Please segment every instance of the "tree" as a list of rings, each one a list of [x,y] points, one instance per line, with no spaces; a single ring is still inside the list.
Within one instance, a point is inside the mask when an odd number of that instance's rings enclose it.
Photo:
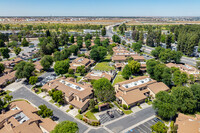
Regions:
[[[156,94],[156,98],[153,102],[153,107],[157,112],[157,113],[162,119],[166,119],[169,120],[170,118],[175,116],[176,114],[177,108],[177,104],[176,97],[173,95],[168,94],[168,92],[164,91],[160,91],[160,92]]]
[[[28,78],[31,77],[33,73],[33,72],[35,69],[34,64],[33,64],[29,62],[21,61],[21,62],[17,64],[14,68],[14,70],[16,70],[15,76],[19,79],[22,78],[30,79]]]
[[[115,96],[115,92],[113,87],[111,83],[108,79],[104,78],[102,78],[100,79],[95,81],[93,85],[94,91],[95,96],[101,101],[104,102],[108,102],[114,100]]]
[[[1,55],[4,57],[2,58],[7,58],[7,59],[11,56],[9,54],[10,50],[6,47],[7,48],[2,48],[0,49]]]
[[[44,70],[48,70],[51,66],[53,64],[53,60],[52,56],[48,55],[45,55],[40,62]]]
[[[0,39],[0,47],[4,47],[5,45],[4,41]]]
[[[151,126],[152,132],[155,133],[167,133],[168,129],[168,128],[165,124],[160,121],[156,123],[156,124]]]
[[[197,109],[199,109],[200,105],[200,84],[192,84],[190,89],[191,89],[192,92],[194,97],[197,102]]]
[[[164,68],[161,78],[162,76],[162,82],[169,86],[170,85],[171,85],[172,74],[171,73],[171,69],[167,67]]]
[[[96,61],[103,60],[107,53],[107,52],[106,48],[105,48],[101,46],[95,48],[93,48],[90,53],[90,57],[94,60]]]
[[[54,130],[51,131],[51,133],[78,133],[79,129],[77,123],[70,121],[64,121],[56,125],[56,128],[55,126]]]
[[[181,85],[184,83],[187,83],[188,78],[186,73],[183,72],[183,74],[180,70],[176,70],[173,74],[172,80],[176,86]]]
[[[140,65],[142,65],[138,62],[133,60],[129,62],[128,61],[128,65],[132,73],[133,74],[138,73],[140,70]]]
[[[99,45],[97,46],[101,46],[101,42],[99,37],[96,37],[95,41],[94,39],[94,44]]]
[[[5,94],[4,101],[9,102],[12,100],[13,96],[8,94],[6,96]]]
[[[64,103],[64,101],[63,92],[59,90],[53,89],[47,93],[49,93],[49,94],[55,102],[62,104]]]
[[[54,66],[54,70],[56,73],[58,75],[67,73],[69,68],[69,60],[66,60],[62,61],[56,61],[56,62]]]
[[[140,53],[140,49],[142,48],[142,44],[138,42],[139,43],[133,43],[132,46],[133,50],[138,53]]]
[[[84,38],[85,41],[90,40],[92,39],[92,35],[89,33],[88,32]]]
[[[123,78],[128,79],[130,78],[128,77],[130,77],[132,73],[131,70],[128,65],[126,65],[123,70],[122,73]]]
[[[18,39],[20,43],[22,40],[22,35],[18,35]]]
[[[61,57],[61,52],[57,51],[55,53],[54,51],[53,58],[53,59],[55,62],[58,61],[62,60]]]
[[[46,37],[50,37],[51,35],[49,30],[46,30]]]
[[[16,55],[19,55],[21,51],[21,48],[19,47],[15,48],[17,47],[14,47],[14,51]]]
[[[76,70],[76,72],[82,74],[80,75],[84,75],[86,71],[85,66],[81,65],[83,66],[78,66]]]
[[[9,43],[8,42],[7,46],[12,48],[17,47],[18,43],[17,41],[13,41]]]
[[[104,36],[106,35],[106,30],[105,25],[101,31],[101,35]]]
[[[119,36],[115,35],[113,35],[112,38],[113,42],[120,44],[121,42],[121,38]]]
[[[86,39],[85,44],[88,50],[89,49],[90,49],[91,44],[91,40],[87,40]]]
[[[29,84],[33,85],[37,83],[38,79],[39,78],[35,76],[31,76],[29,79]]]
[[[92,110],[96,109],[95,108],[95,103],[94,99],[90,99],[89,109]]]
[[[77,55],[79,48],[77,45],[71,45],[69,48],[70,53],[74,53],[72,54]]]
[[[70,39],[69,39],[71,43],[74,43],[74,37],[75,36],[71,35]]]
[[[77,45],[79,49],[83,47],[83,41],[82,40],[78,40],[77,43]]]
[[[175,98],[176,96],[177,102],[178,110],[183,113],[194,113],[196,108],[197,101],[196,101],[194,96],[193,93],[190,88],[186,87],[184,87],[180,86],[180,87],[173,88],[172,91],[171,96],[172,94]]]
[[[153,33],[151,33],[147,35],[146,45],[147,44],[149,46],[153,47],[154,45],[154,37]]]
[[[40,105],[39,108],[40,110],[36,113],[38,113],[38,115],[42,116],[44,118],[53,116],[53,110],[52,110],[48,108],[47,107],[44,103],[43,105]]]
[[[193,84],[195,82],[195,78],[194,75],[190,74],[189,77],[190,84]]]
[[[166,43],[166,47],[168,48],[171,48],[172,38],[171,34],[168,34],[166,37],[166,41],[165,39]]]
[[[23,42],[22,40],[21,44],[24,48],[25,47],[29,45],[29,42],[25,39],[27,38],[23,38]]]
[[[5,67],[1,62],[0,65],[0,74],[2,74],[4,72],[5,68]]]
[[[154,59],[149,59],[151,60],[148,60],[146,64],[147,64],[147,72],[150,76],[150,77],[154,79],[154,70],[156,65],[160,64],[160,62],[159,62]]]

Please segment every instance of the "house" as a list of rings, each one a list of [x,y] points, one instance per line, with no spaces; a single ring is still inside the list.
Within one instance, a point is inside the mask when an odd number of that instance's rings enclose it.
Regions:
[[[177,132],[180,133],[200,133],[200,116],[198,115],[196,115],[196,117],[191,116],[180,113],[179,113],[177,118],[176,119],[175,126],[177,126],[178,127]]]
[[[35,70],[39,72],[40,72],[44,69],[43,68],[40,63],[40,61],[37,61],[33,63],[35,66]]]
[[[90,99],[93,98],[93,89],[90,84],[80,84],[75,82],[77,81],[73,78],[66,78],[62,77],[55,80],[53,80],[45,84],[42,88],[48,90],[48,91],[54,89],[59,90],[63,92],[65,102],[70,104],[79,109],[82,111],[84,111],[88,108]]]
[[[84,57],[78,57],[80,58],[76,58],[76,59],[71,62],[73,63],[70,63],[70,69],[73,69],[75,72],[77,68],[79,66],[85,66],[85,69],[87,69],[94,64],[95,61]]]
[[[1,115],[0,113],[0,133],[48,133],[52,131],[56,125],[56,123],[50,119],[48,118],[44,118],[44,119],[37,115],[37,109],[27,102],[25,101],[15,101],[10,104],[10,110],[5,112],[4,110],[2,113]]]
[[[85,79],[89,81],[93,80],[97,80],[104,77],[105,78],[109,80],[109,81],[113,81],[112,80],[116,73],[116,71],[112,70],[108,72],[94,71],[93,71],[87,74],[84,78]]]
[[[0,62],[6,67],[4,68],[13,69],[16,64],[22,61],[22,59],[18,57],[18,58],[13,59],[13,60],[6,61]]]
[[[7,74],[4,74],[4,75],[0,77],[0,87],[5,87],[8,83],[9,81],[10,83],[15,81],[16,77],[15,76],[15,72],[17,71],[14,71]]]
[[[195,67],[188,64],[181,64],[169,63],[165,65],[170,68],[173,67],[175,67],[180,69],[180,71],[187,73],[189,75],[194,75],[196,77],[200,76],[200,71],[196,68]]]
[[[157,82],[157,81],[152,79],[147,76],[142,76],[140,77],[139,77],[121,82],[116,84],[115,86],[116,98],[118,103],[120,104],[124,104],[131,107],[132,106],[136,105],[137,103],[141,103],[145,102],[145,99],[150,96],[151,97],[154,99],[156,94],[161,91],[168,91],[169,89],[165,84],[161,82]]]

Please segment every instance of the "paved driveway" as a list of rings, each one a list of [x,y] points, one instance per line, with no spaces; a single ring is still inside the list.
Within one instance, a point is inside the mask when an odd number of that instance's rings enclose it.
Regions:
[[[77,120],[63,112],[43,99],[29,91],[27,88],[23,87],[21,87],[21,88],[11,93],[12,96],[13,94],[13,99],[18,99],[22,98],[26,99],[38,107],[39,106],[43,104],[44,104],[49,108],[53,110],[54,116],[58,117],[59,118],[58,120],[59,122],[67,120],[76,122],[78,124],[79,128],[79,132],[82,133],[88,129],[89,128],[85,125],[77,121]]]
[[[154,115],[155,115],[155,111],[151,108],[153,107],[149,107],[147,108],[142,110],[131,115],[128,115],[128,116],[121,119],[110,124],[106,125],[106,127],[116,133],[120,132],[140,122]]]

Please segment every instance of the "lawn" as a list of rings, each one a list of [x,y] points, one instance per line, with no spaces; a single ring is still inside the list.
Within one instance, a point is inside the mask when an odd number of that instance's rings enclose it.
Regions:
[[[94,120],[98,120],[97,119],[91,111],[89,111],[84,115],[86,115],[88,119]]]
[[[78,76],[80,77],[77,77],[76,81],[77,79],[77,82],[81,80],[82,76]]]
[[[109,63],[107,62],[100,62],[102,63],[98,63],[95,67],[94,70],[107,71],[113,70],[116,69],[112,66],[109,66]]]
[[[126,79],[125,80],[121,74],[122,72],[121,71],[119,72],[118,73],[115,79],[114,80],[113,85],[114,85],[119,82],[125,81]]]
[[[83,115],[79,114],[74,117],[78,119],[84,118],[83,117]]]

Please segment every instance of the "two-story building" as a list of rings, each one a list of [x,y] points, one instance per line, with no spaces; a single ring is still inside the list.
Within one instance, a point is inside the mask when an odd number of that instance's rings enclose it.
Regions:
[[[165,84],[161,82],[157,82],[157,81],[152,79],[147,76],[142,76],[140,77],[139,77],[121,82],[116,84],[115,86],[116,98],[118,103],[120,104],[124,104],[131,107],[137,105],[137,103],[143,103],[147,97],[152,97],[152,99],[154,99],[156,94],[161,91],[168,91],[169,89],[169,87],[165,85]]]
[[[88,107],[89,105],[89,101],[92,97],[93,99],[93,89],[91,85],[89,84],[80,84],[76,82],[76,79],[72,78],[66,78],[62,77],[51,81],[47,83],[41,88],[45,89],[49,90],[48,91],[53,89],[60,90],[63,92],[65,102],[70,104],[79,109],[81,109],[81,111],[85,111]]]

